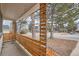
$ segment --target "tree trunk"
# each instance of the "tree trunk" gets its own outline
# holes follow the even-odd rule
[[[56,4],[51,4],[51,26],[50,35],[50,39],[54,38],[53,37],[53,19],[54,21],[53,16]]]

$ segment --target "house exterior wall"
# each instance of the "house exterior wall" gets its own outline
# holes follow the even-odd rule
[[[79,22],[77,23],[77,27],[76,31],[79,32]]]

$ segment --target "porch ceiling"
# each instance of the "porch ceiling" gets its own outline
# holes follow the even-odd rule
[[[32,8],[35,4],[36,3],[3,3],[1,4],[1,8],[2,14],[4,19],[12,20],[16,20],[20,17],[26,12]]]

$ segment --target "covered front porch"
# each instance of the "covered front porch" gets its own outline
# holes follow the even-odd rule
[[[79,55],[79,50],[78,52],[79,46],[79,36],[78,38],[79,33],[75,32],[74,34],[67,32],[69,31],[73,31],[68,28],[67,30],[66,27],[63,26],[63,29],[61,26],[58,30],[58,23],[54,23],[57,21],[54,20],[53,24],[52,22],[52,20],[50,23],[51,14],[53,14],[49,11],[52,11],[47,9],[53,9],[51,8],[46,8],[51,6],[49,5],[51,4],[41,3],[28,3],[30,4],[26,3],[24,3],[20,4],[22,3],[17,4],[13,3],[12,4],[4,3],[2,4],[1,2],[0,7],[0,55],[3,56],[64,56],[64,55],[68,56],[77,55],[75,56]],[[5,21],[10,21],[10,25],[8,22],[6,23],[3,22]],[[62,6],[65,4],[60,4],[60,6]],[[51,30],[51,26],[52,28],[54,30]],[[50,12],[48,15],[47,12]],[[69,4],[66,6],[70,6]],[[55,7],[53,6],[52,6],[53,8]],[[54,15],[55,17],[57,16],[55,15]],[[52,25],[50,25],[51,23],[52,23]],[[61,25],[60,23],[59,27]],[[68,10],[70,10],[69,8]],[[60,11],[59,13],[61,13]],[[64,15],[63,17],[65,17]],[[61,22],[60,20],[59,22]],[[59,21],[59,18],[58,19]]]
[[[20,21],[24,19],[24,17],[26,18],[30,15],[33,17],[34,16],[34,12],[35,12],[40,9],[41,13],[42,11],[43,13],[40,14],[42,20],[45,20],[46,16],[45,18],[46,15],[44,11],[45,11],[46,7],[46,4],[0,4],[1,8],[0,6],[1,10],[0,8],[1,12],[1,20],[0,18],[1,22],[0,24],[2,25],[0,28],[1,32],[1,39],[2,37],[1,44],[1,52],[0,50],[2,57],[3,55],[6,56],[12,55],[17,56],[15,55],[20,56],[18,55],[22,56],[21,55],[23,56],[27,55],[25,56],[30,55],[40,56],[44,55],[45,57],[46,53],[46,36],[45,32],[42,39],[41,37],[42,37],[41,33],[43,32],[40,31],[39,33],[41,34],[38,34],[38,38],[39,36],[38,40],[37,38],[33,39],[35,38],[32,38],[34,34],[34,30],[33,30],[34,28],[34,24],[33,23],[35,22],[33,18],[32,18],[32,26],[31,30],[32,29],[30,33],[32,33],[32,35],[29,34],[28,35],[24,35],[23,32],[20,31],[23,29],[18,29],[19,25],[18,27],[19,22],[17,21]],[[3,23],[5,19],[5,21],[7,20],[9,21],[10,19],[11,23],[9,26],[11,28],[8,28],[9,27],[5,25]],[[42,30],[46,31],[44,30],[45,28],[44,29],[40,28],[42,26],[46,26],[44,25],[43,25],[39,26],[39,28],[41,30]],[[46,21],[42,22],[44,21],[38,21],[41,23],[39,24],[44,23],[46,24]],[[28,19],[28,23],[30,20],[31,19]],[[2,26],[4,25],[5,26],[5,28],[3,27]],[[45,7],[44,9],[41,8]],[[43,17],[41,16],[44,15]],[[39,25],[35,25],[36,26],[37,26]],[[7,31],[7,27],[8,29]],[[38,32],[38,28],[37,30]]]

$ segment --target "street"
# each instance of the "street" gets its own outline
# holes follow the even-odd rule
[[[54,33],[53,36],[53,38],[60,39],[73,40],[79,41],[79,33],[70,34],[68,33]],[[47,37],[49,38],[50,37],[50,33],[47,33]]]

